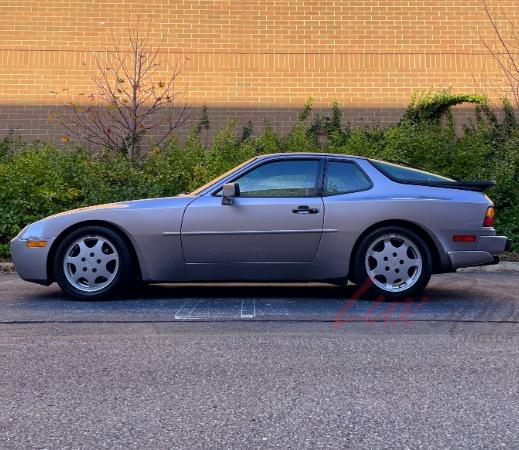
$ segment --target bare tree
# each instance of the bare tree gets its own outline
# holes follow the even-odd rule
[[[509,18],[505,18],[507,27],[501,25],[494,11],[490,6],[487,0],[480,0],[483,12],[490,25],[491,30],[495,38],[495,42],[490,42],[480,34],[480,38],[482,43],[500,69],[507,81],[508,89],[503,92],[504,96],[511,95],[517,109],[519,109],[519,33],[515,25]]]
[[[154,48],[149,45],[149,31],[143,35],[129,30],[129,47],[123,49],[112,35],[113,50],[94,54],[94,72],[90,75],[96,91],[89,94],[78,94],[88,98],[83,104],[70,100],[66,105],[69,113],[68,120],[62,120],[62,124],[70,134],[91,145],[106,148],[112,151],[125,154],[131,159],[138,158],[143,138],[152,132],[158,146],[187,121],[186,103],[179,102],[185,91],[177,89],[176,81],[181,69],[181,64],[179,58],[172,65],[164,58],[159,48]],[[159,81],[159,72],[169,72],[165,80]]]

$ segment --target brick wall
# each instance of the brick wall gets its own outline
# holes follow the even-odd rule
[[[430,88],[450,87],[456,92],[476,92],[479,85],[504,86],[502,77],[481,43],[481,37],[490,42],[493,36],[481,10],[479,0],[351,0],[145,0],[16,0],[1,0],[0,8],[0,135],[17,128],[24,136],[58,139],[64,132],[48,118],[60,110],[65,98],[93,90],[88,74],[93,68],[92,54],[110,47],[111,36],[124,40],[129,26],[151,24],[151,40],[163,49],[165,57],[172,61],[180,58],[187,63],[179,81],[188,90],[187,99],[193,108],[207,103],[212,127],[216,128],[229,118],[236,118],[240,125],[252,120],[258,130],[266,118],[279,130],[287,130],[307,96],[312,96],[317,108],[327,108],[334,98],[344,107],[346,119],[355,122],[392,122],[398,120],[413,91]],[[513,0],[500,1],[497,17],[508,17],[513,24],[519,14]]]

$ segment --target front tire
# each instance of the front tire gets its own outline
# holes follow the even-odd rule
[[[395,299],[409,297],[420,293],[425,287],[429,281],[432,273],[432,259],[430,250],[426,242],[416,233],[403,227],[391,226],[374,230],[361,240],[354,259],[353,275],[359,286],[366,283],[370,286],[368,292],[373,295],[381,295],[386,298]]]
[[[54,262],[54,272],[56,280],[63,291],[76,298],[93,300],[116,295],[122,292],[123,288],[130,283],[132,275],[132,266],[131,253],[126,243],[119,234],[108,228],[100,226],[86,226],[70,232],[60,243],[56,251]]]

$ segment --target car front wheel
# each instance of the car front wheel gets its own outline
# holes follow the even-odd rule
[[[361,284],[368,283],[370,293],[381,295],[388,298],[404,298],[420,293],[426,286],[431,276],[432,270],[432,264],[431,253],[425,241],[417,233],[402,227],[384,227],[368,234],[361,242],[356,253],[353,270],[355,279]]]
[[[59,245],[56,252],[54,263],[54,271],[56,280],[62,289],[68,294],[80,299],[96,299],[117,294],[126,286],[131,279],[131,254],[125,241],[115,232],[108,228],[97,226],[88,226],[76,230],[67,235]]]

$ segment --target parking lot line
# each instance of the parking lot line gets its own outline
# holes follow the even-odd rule
[[[255,299],[244,299],[242,300],[241,313],[241,318],[246,319],[250,318],[254,318],[256,314],[256,304]]]
[[[194,311],[201,301],[202,300],[198,300],[192,299],[182,305],[175,315],[175,319],[178,320],[183,320],[195,318],[197,318],[192,316],[192,315]]]

